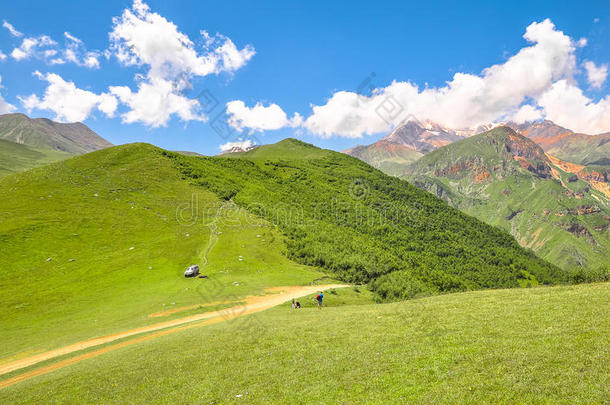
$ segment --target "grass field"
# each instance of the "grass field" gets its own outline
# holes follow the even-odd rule
[[[258,148],[235,159],[187,157],[142,144],[113,147],[0,179],[0,368],[80,341],[150,325],[159,327],[76,349],[4,372],[0,379],[0,403],[261,403],[550,402],[603,402],[608,399],[609,284],[468,292],[382,304],[374,280],[389,262],[401,267],[407,261],[415,267],[388,273],[384,286],[402,292],[407,269],[416,274],[427,269],[426,281],[445,283],[463,276],[470,289],[523,286],[525,269],[534,269],[540,282],[555,283],[565,275],[521,248],[509,236],[455,210],[426,193],[349,157],[290,140],[273,146]],[[314,292],[318,284],[335,284],[329,274],[340,269],[371,282],[364,286],[351,286],[325,292],[325,308],[319,311],[312,295],[300,298],[303,309],[292,312],[289,302],[265,311],[224,318],[201,318],[276,286],[309,286],[303,294]],[[380,214],[386,199],[412,210],[409,223],[391,222],[374,226],[362,221],[342,221],[332,206],[337,200]],[[305,221],[290,222],[265,209],[302,202]],[[185,279],[182,272],[189,264],[199,264],[207,278]],[[5,381],[42,370],[46,373],[10,385]],[[446,260],[448,273],[431,271]],[[450,283],[429,293],[453,291]],[[364,196],[355,194],[354,185],[364,185]],[[344,209],[346,214],[361,215],[365,211]],[[158,324],[163,321],[184,322],[170,326]]]
[[[0,200],[0,317],[2,324],[0,331],[0,363],[77,341],[156,322],[147,315],[168,309],[226,300],[235,300],[273,286],[308,284],[325,275],[316,269],[294,263],[283,255],[284,246],[281,234],[267,222],[246,215],[236,207],[220,200],[210,192],[184,182],[168,160],[157,153],[149,153],[154,147],[142,145],[138,147],[120,147],[96,152],[13,176],[0,179],[0,189],[8,191]],[[210,279],[185,279],[182,274],[187,266],[196,263]],[[186,314],[214,309],[214,307],[192,310]],[[168,318],[186,315],[182,312]]]
[[[12,142],[0,139],[0,178],[9,174],[25,171],[29,169],[72,157],[72,154],[52,149],[38,149],[33,147]]]
[[[1,390],[1,403],[355,403],[607,403],[610,393],[610,358],[609,283],[587,285],[470,292],[430,297],[397,303],[371,304],[369,296],[352,288],[326,294],[329,306],[320,311],[314,308],[291,311],[288,304],[226,323],[195,328],[115,351]]]

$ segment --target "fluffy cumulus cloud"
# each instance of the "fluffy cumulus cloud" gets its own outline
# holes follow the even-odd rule
[[[11,56],[14,60],[19,61],[34,58],[41,60],[51,65],[59,65],[67,63],[73,63],[79,66],[90,68],[99,68],[99,58],[101,53],[98,51],[88,51],[82,41],[68,32],[64,32],[65,46],[60,48],[59,44],[48,35],[42,35],[34,37],[27,37],[23,39],[20,46],[12,50]]]
[[[543,118],[543,112],[541,109],[536,107],[529,104],[524,104],[526,105],[521,106],[517,112],[508,119],[511,121],[513,121],[519,124],[524,123],[530,121],[534,121]]]
[[[117,108],[117,100],[113,95],[106,93],[96,94],[92,92],[80,89],[72,82],[66,81],[58,75],[53,73],[48,73],[45,75],[37,71],[35,75],[39,78],[48,82],[45,93],[41,98],[33,94],[27,97],[19,97],[23,105],[29,112],[35,109],[51,111],[55,113],[55,119],[62,122],[76,122],[85,120],[91,113],[95,109],[100,111],[109,117],[113,116]]]
[[[597,89],[601,88],[607,77],[608,73],[608,65],[604,64],[596,66],[594,62],[590,61],[584,61],[583,65],[586,71],[587,77],[588,82],[592,87]]]
[[[552,85],[551,89],[543,94],[538,101],[539,105],[544,109],[546,117],[558,124],[576,131],[592,134],[610,131],[610,95],[596,102],[585,96],[581,89],[565,80],[560,80]]]
[[[247,46],[240,50],[230,39],[221,35],[212,36],[201,30],[201,46],[196,47],[193,41],[172,22],[160,15],[151,11],[148,5],[139,0],[135,0],[131,8],[124,10],[121,16],[113,19],[113,29],[110,35],[110,54],[115,56],[123,65],[145,67],[148,71],[140,77],[136,92],[125,86],[112,87],[110,91],[131,109],[123,115],[124,122],[140,122],[153,127],[166,125],[171,115],[175,114],[183,120],[207,119],[199,110],[198,100],[188,98],[182,93],[189,89],[192,78],[227,72],[233,72],[243,66],[251,59],[255,52],[251,46]]]
[[[128,123],[141,122],[149,126],[154,127],[165,126],[173,113],[185,121],[196,120],[205,120],[204,116],[198,113],[199,104],[197,100],[188,98],[181,95],[176,89],[173,83],[166,80],[154,78],[150,79],[140,84],[137,92],[132,92],[130,88],[126,86],[110,86],[110,92],[117,97],[121,102],[129,107],[129,111],[125,112],[122,116],[123,122]]]
[[[0,114],[4,114],[13,112],[16,108],[12,105],[6,102],[0,93]],[[0,89],[2,88],[1,81],[2,83],[2,79],[0,76]]]
[[[255,144],[252,140],[248,139],[239,141],[232,142],[228,142],[219,146],[220,152],[226,152],[230,151],[235,148],[240,148],[238,149],[246,150],[254,146],[255,146]]]
[[[290,120],[281,107],[276,104],[271,104],[265,107],[262,103],[258,103],[253,107],[247,107],[243,101],[239,100],[230,101],[226,106],[226,111],[229,116],[228,120],[229,124],[241,132],[245,128],[255,131],[273,130],[288,126],[293,127],[300,126],[302,122],[302,118],[297,112]]]
[[[18,61],[26,59],[33,57],[39,57],[45,54],[45,50],[51,47],[53,47],[58,44],[47,35],[43,35],[36,37],[30,37],[24,38],[21,44],[18,48],[14,48],[11,54],[12,58]]]
[[[337,135],[347,137],[354,137],[386,131],[406,118],[413,116],[425,120],[431,120],[452,128],[470,128],[482,124],[512,117],[521,119],[539,117],[541,113],[533,107],[521,107],[527,99],[537,99],[558,80],[564,79],[571,82],[577,69],[574,53],[577,45],[572,39],[558,30],[549,19],[540,22],[536,22],[527,27],[524,37],[532,45],[523,48],[504,63],[485,68],[479,75],[457,73],[442,87],[421,89],[414,83],[395,81],[385,88],[376,89],[371,96],[364,96],[351,92],[340,91],[334,94],[324,105],[312,106],[313,114],[306,119],[305,125],[310,132],[323,136]]]
[[[577,131],[584,131],[596,133],[610,129],[608,123],[607,98],[596,102],[586,97],[577,86],[576,78],[579,73],[575,53],[577,49],[587,45],[586,37],[574,40],[556,28],[550,19],[528,25],[523,36],[528,44],[503,63],[488,67],[478,74],[456,73],[444,86],[420,88],[417,84],[407,81],[394,81],[385,87],[375,88],[369,96],[350,91],[336,91],[323,105],[312,105],[312,113],[301,123],[308,131],[322,137],[339,136],[353,138],[389,131],[393,127],[412,117],[422,120],[429,120],[454,129],[471,129],[481,125],[507,120],[522,122],[548,118]],[[585,63],[587,78],[592,87],[600,88],[607,76],[607,66]],[[242,104],[234,104],[244,117],[241,121],[236,112],[231,119],[234,127],[258,129],[256,120],[250,118],[251,111]],[[284,119],[284,126],[290,125],[279,107],[274,106],[274,129]],[[570,110],[569,103],[576,103],[577,108]]]

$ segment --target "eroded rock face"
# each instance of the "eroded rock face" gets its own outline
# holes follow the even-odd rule
[[[506,141],[506,151],[513,156],[514,159],[519,161],[521,167],[533,173],[537,176],[541,178],[547,179],[552,177],[550,162],[541,147],[524,137],[517,134],[513,131],[508,131]]]
[[[610,178],[610,169],[606,170],[598,170],[585,168],[578,173],[578,177],[586,181],[609,182]]]
[[[588,229],[584,226],[578,223],[577,223],[571,222],[573,223],[563,224],[558,225],[563,229],[575,235],[576,236],[583,237],[587,237],[591,238],[592,236]]]
[[[574,215],[588,215],[597,213],[601,212],[601,211],[600,207],[592,205],[584,205],[579,207],[568,210],[568,213]]]

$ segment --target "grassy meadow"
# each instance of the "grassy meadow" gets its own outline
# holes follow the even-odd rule
[[[18,176],[8,176],[0,180],[0,188],[7,192],[0,200],[0,239],[3,247],[0,252],[0,316],[2,320],[0,358],[2,362],[95,336],[111,333],[160,321],[147,315],[173,308],[238,299],[247,295],[261,293],[266,287],[307,284],[325,275],[318,270],[294,263],[282,254],[284,247],[281,235],[273,226],[263,220],[248,215],[230,203],[221,201],[212,193],[184,182],[168,160],[157,153],[150,153],[153,146],[119,147],[93,153],[33,170]],[[189,264],[199,264],[207,279],[185,279],[182,274]],[[215,306],[178,313],[162,320],[214,309]]]
[[[29,169],[72,157],[74,155],[69,153],[51,149],[43,149],[16,143],[0,139],[0,177],[15,173],[21,172]]]
[[[609,283],[586,285],[469,292],[422,298],[399,303],[373,304],[365,294],[348,287],[326,295],[329,305],[321,311],[311,307],[292,312],[288,304],[226,323],[195,328],[108,353],[0,391],[0,402],[5,403],[235,403],[494,403],[607,403],[610,393],[610,373],[607,366],[610,359],[610,322],[607,316],[610,292]]]

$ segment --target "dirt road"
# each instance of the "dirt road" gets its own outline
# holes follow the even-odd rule
[[[191,328],[225,321],[249,314],[265,310],[296,298],[312,294],[318,291],[339,288],[348,287],[348,285],[334,284],[330,285],[272,287],[264,291],[271,294],[249,296],[244,299],[242,304],[220,310],[185,317],[91,339],[79,342],[57,349],[45,352],[4,364],[0,366],[0,376],[20,369],[32,366],[38,363],[79,351],[106,344],[119,340],[143,334],[149,334],[79,355],[21,374],[0,382],[0,389],[14,384],[58,369],[107,352],[138,343]]]

